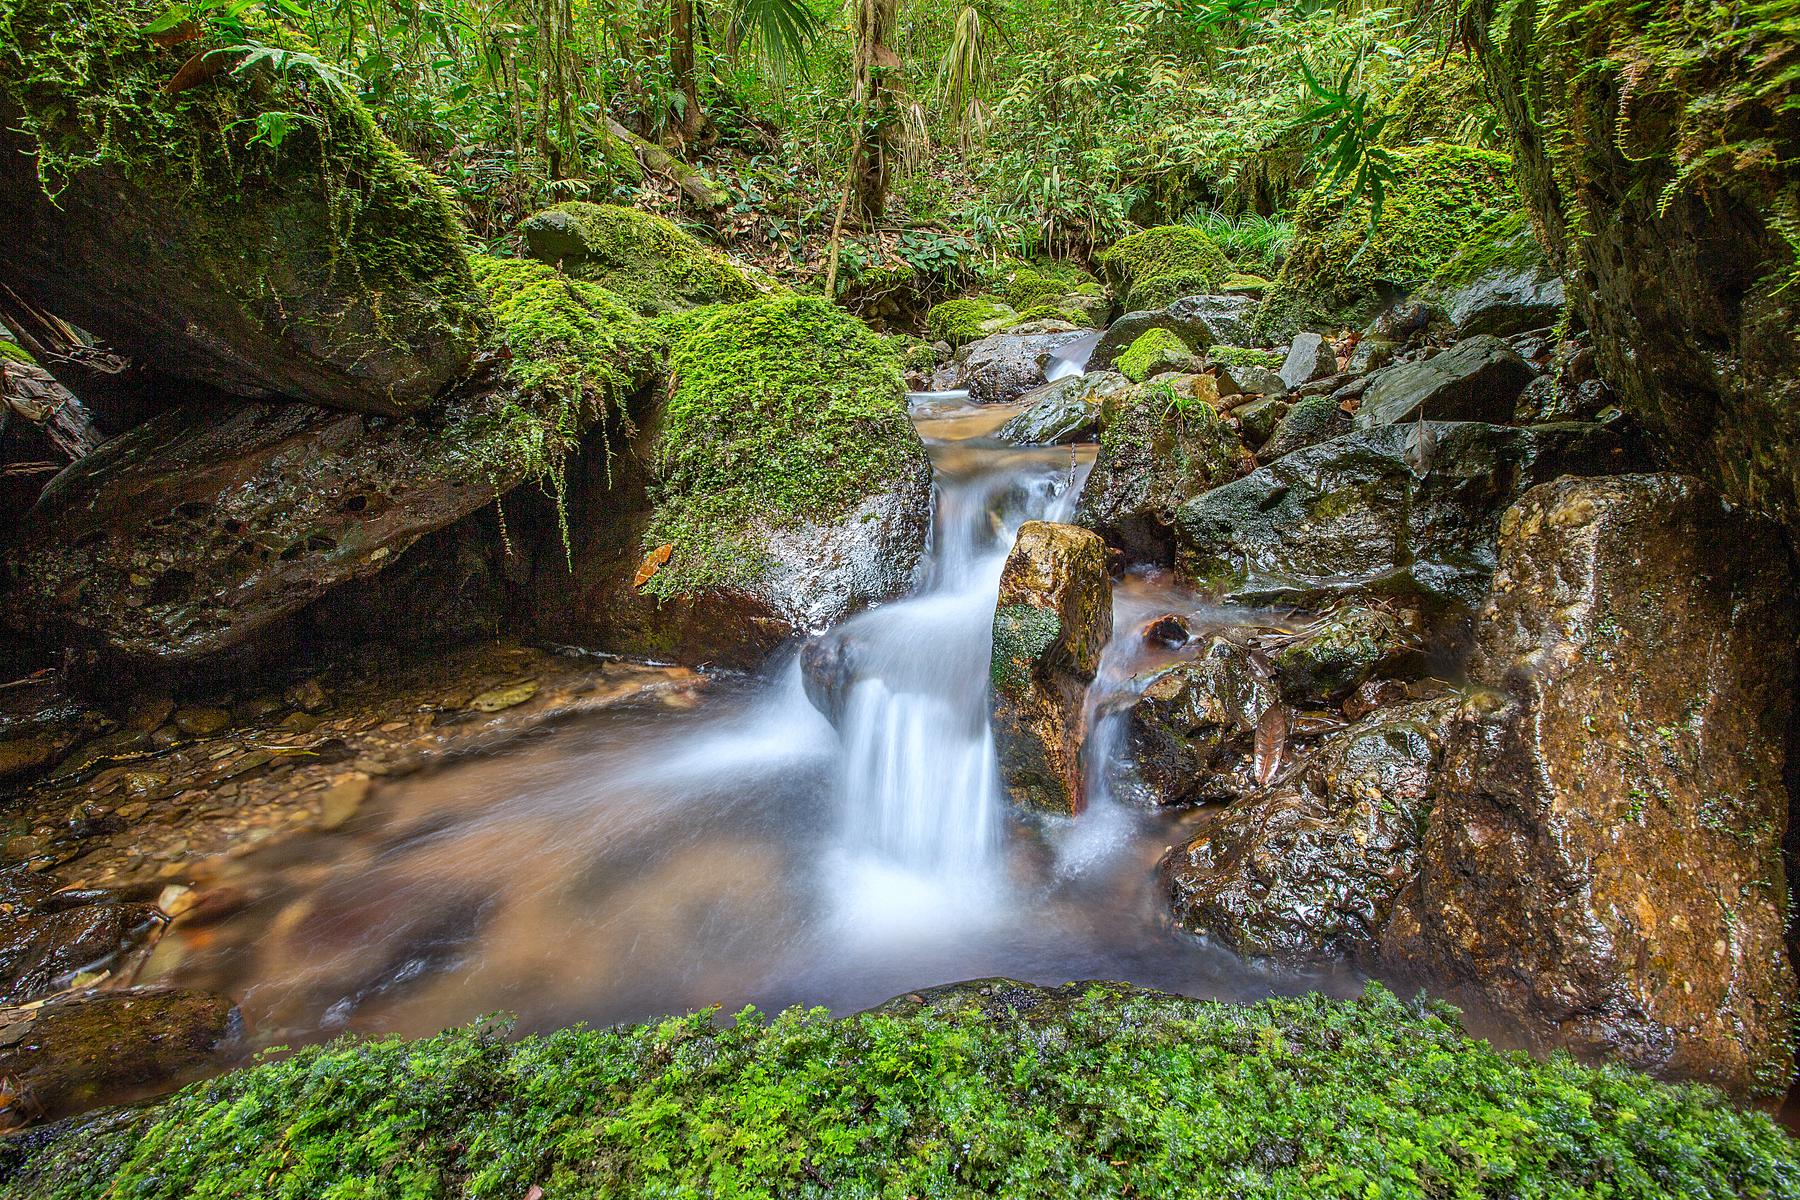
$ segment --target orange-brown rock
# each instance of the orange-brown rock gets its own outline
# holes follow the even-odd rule
[[[1566,478],[1531,489],[1503,518],[1494,587],[1479,619],[1473,691],[1447,738],[1444,773],[1427,832],[1414,918],[1398,922],[1392,938],[1544,1041],[1618,1059],[1665,1076],[1704,1080],[1740,1095],[1777,1096],[1792,1075],[1791,1020],[1796,981],[1784,944],[1787,888],[1781,851],[1789,804],[1782,773],[1795,627],[1788,559],[1774,525],[1727,509],[1696,480],[1670,475],[1633,475],[1599,479]]]
[[[1096,534],[1076,526],[1032,520],[1021,527],[1002,576],[995,619],[991,667],[994,734],[1003,784],[1016,805],[1050,813],[1075,814],[1083,807],[1081,756],[1085,693],[1111,629],[1112,603],[1105,544]]]

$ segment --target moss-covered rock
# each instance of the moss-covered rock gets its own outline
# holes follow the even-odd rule
[[[1302,199],[1296,217],[1293,245],[1257,319],[1263,335],[1282,339],[1303,328],[1359,327],[1395,294],[1419,287],[1472,238],[1518,206],[1507,156],[1449,143],[1396,151],[1398,178],[1389,186],[1380,219],[1371,230],[1368,199],[1347,205],[1343,189],[1315,190]]]
[[[1692,0],[1646,7],[1619,0],[1590,4],[1545,0],[1512,5],[1480,0],[1467,15],[1473,43],[1506,121],[1532,217],[1556,267],[1568,278],[1575,312],[1592,332],[1601,374],[1681,467],[1704,476],[1736,503],[1777,513],[1792,543],[1800,540],[1800,335],[1800,287],[1800,172],[1800,133],[1792,119],[1800,77],[1793,69],[1800,17],[1794,6]]]
[[[1702,1200],[1785,1195],[1800,1164],[1794,1145],[1765,1114],[1739,1111],[1709,1089],[1667,1087],[1625,1070],[1583,1068],[1560,1056],[1544,1062],[1467,1039],[1448,1008],[1405,1003],[1376,986],[1352,1001],[1310,995],[1243,1005],[1197,1001],[1101,982],[1048,989],[1001,979],[910,993],[873,1012],[834,1020],[821,1009],[716,1023],[711,1012],[639,1026],[568,1031],[510,1042],[491,1029],[461,1029],[423,1040],[340,1041],[195,1086],[154,1107],[116,1112],[13,1139],[0,1148],[0,1195],[9,1200],[84,1200],[96,1196],[516,1196],[712,1194],[756,1196],[853,1195],[891,1188],[897,1195],[1208,1195],[1424,1195],[1472,1175],[1495,1194],[1682,1196]]]
[[[981,295],[953,299],[934,305],[926,315],[927,334],[934,340],[946,342],[956,349],[1008,328],[1020,319],[1019,313],[1011,306],[991,296]]]
[[[390,414],[420,408],[468,363],[484,320],[451,201],[425,171],[393,147],[343,81],[281,28],[255,26],[255,39],[283,49],[284,58],[244,52],[209,31],[187,40],[143,32],[167,7],[147,0],[3,0],[0,11],[0,222],[9,232],[0,277],[19,294],[164,371],[249,397],[298,398],[329,406]]]
[[[559,267],[572,277],[604,286],[641,314],[654,315],[675,312],[703,305],[748,300],[759,294],[757,283],[746,270],[664,218],[630,208],[571,200],[529,217],[521,226],[532,257]]]
[[[699,311],[657,323],[670,345],[669,386],[641,399],[609,432],[618,448],[611,458],[590,452],[578,462],[569,498],[572,554],[543,565],[532,585],[532,619],[547,636],[650,657],[754,665],[789,637],[818,630],[907,588],[927,535],[930,512],[930,464],[907,416],[896,346],[823,298],[785,294]]]
[[[1386,119],[1381,131],[1381,142],[1392,147],[1418,146],[1436,142],[1455,142],[1468,137],[1472,129],[1493,126],[1498,116],[1487,97],[1479,69],[1465,52],[1452,52],[1425,62],[1381,107],[1377,115]]]
[[[1119,356],[1115,365],[1117,370],[1133,383],[1141,383],[1155,375],[1186,369],[1195,365],[1198,360],[1181,337],[1172,331],[1162,328],[1153,328],[1140,335]]]
[[[1106,280],[1122,298],[1126,311],[1139,311],[1165,307],[1182,296],[1213,292],[1234,272],[1226,255],[1206,233],[1189,226],[1161,226],[1124,237],[1102,254],[1098,261]]]

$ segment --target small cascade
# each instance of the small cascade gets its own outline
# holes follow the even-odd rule
[[[1054,350],[1046,367],[1046,379],[1051,382],[1084,374],[1090,359],[1101,337],[1100,331],[1095,331],[1070,342]]]

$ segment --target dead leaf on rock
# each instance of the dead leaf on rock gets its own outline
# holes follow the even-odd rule
[[[671,557],[673,548],[672,543],[664,543],[648,553],[643,560],[634,579],[634,588],[642,589]]]
[[[1288,717],[1284,706],[1278,703],[1270,706],[1259,719],[1255,730],[1253,768],[1258,787],[1267,787],[1278,773],[1286,752],[1289,729]]]

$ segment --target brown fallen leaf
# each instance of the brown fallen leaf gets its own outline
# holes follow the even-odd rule
[[[671,557],[673,548],[672,543],[665,543],[650,551],[643,560],[634,579],[634,588],[640,589],[645,586]]]
[[[190,19],[165,30],[147,34],[150,41],[159,46],[170,47],[191,41],[201,36],[202,31],[198,23]]]
[[[533,1184],[525,1194],[524,1200],[542,1200],[543,1192],[541,1186]]]
[[[163,87],[164,93],[172,95],[209,81],[233,65],[228,54],[202,51],[188,59],[176,73]]]
[[[1258,720],[1254,737],[1253,770],[1258,787],[1267,787],[1278,773],[1286,753],[1289,730],[1289,721],[1285,707],[1278,703],[1270,706]]]

